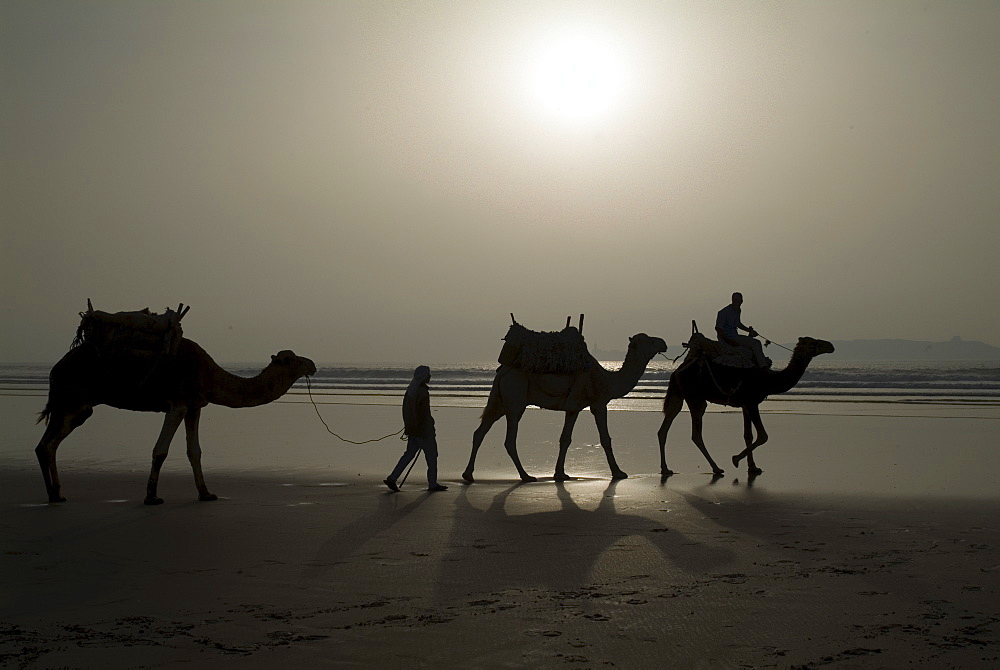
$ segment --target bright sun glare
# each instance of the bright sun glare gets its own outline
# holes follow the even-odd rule
[[[563,37],[549,44],[539,52],[533,64],[531,83],[535,96],[545,110],[560,119],[576,121],[592,120],[603,115],[619,102],[625,85],[625,68],[621,58],[609,44],[590,36],[581,35]]]

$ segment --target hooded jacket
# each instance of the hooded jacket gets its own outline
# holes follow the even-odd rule
[[[431,414],[428,384],[431,373],[428,366],[420,366],[415,369],[413,378],[408,386],[403,399],[402,410],[405,434],[411,437],[426,438],[435,437],[434,419]]]

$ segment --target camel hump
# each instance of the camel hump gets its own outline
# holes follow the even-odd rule
[[[498,360],[500,364],[538,374],[572,374],[585,371],[593,367],[594,359],[589,353],[584,338],[577,328],[569,326],[558,332],[543,332],[533,331],[515,322],[508,329]]]
[[[695,332],[691,336],[687,344],[689,352],[685,360],[690,360],[696,358],[704,358],[718,365],[735,368],[758,368],[754,358],[753,351],[744,347],[735,347],[719,341],[710,339],[701,333]]]
[[[80,313],[81,319],[73,347],[84,345],[91,346],[102,352],[122,353],[134,350],[171,354],[175,354],[183,336],[180,322],[186,310],[175,311],[168,308],[161,314],[151,312],[148,308],[136,311],[110,313],[91,309]]]

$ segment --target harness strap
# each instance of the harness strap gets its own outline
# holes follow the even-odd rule
[[[700,362],[708,368],[709,375],[718,391],[725,399],[727,406],[730,400],[739,390],[742,384],[742,380],[738,382],[731,392],[727,393],[722,389],[717,380],[712,369],[711,363],[702,358]]]

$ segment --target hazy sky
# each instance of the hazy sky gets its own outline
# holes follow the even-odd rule
[[[991,1],[672,2],[486,2],[0,1],[1,360],[53,362],[67,350],[88,297],[107,312],[191,304],[184,331],[220,361],[263,361],[284,347],[319,361],[457,361],[495,358],[512,311],[527,327],[553,331],[584,312],[590,348],[623,349],[636,331],[662,336],[676,355],[694,320],[707,332],[734,289],[745,293],[744,321],[781,342],[805,335],[827,339],[900,338],[940,340],[956,335],[999,345],[1000,173],[1000,3]]]

